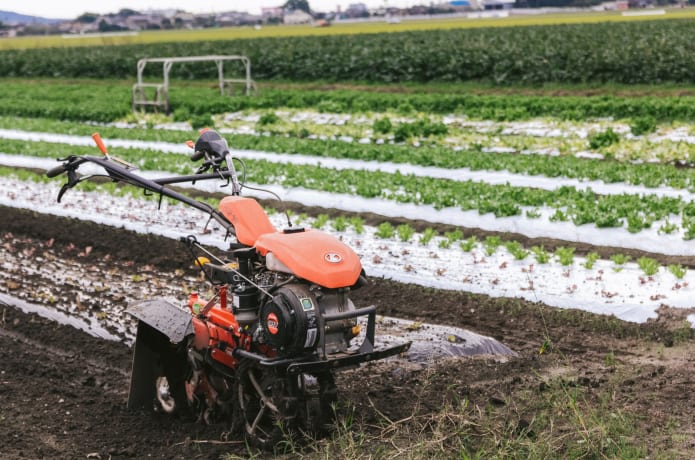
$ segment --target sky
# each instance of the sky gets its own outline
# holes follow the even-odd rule
[[[116,12],[123,8],[131,8],[139,11],[150,9],[180,9],[195,13],[219,12],[236,10],[259,14],[261,7],[271,7],[283,5],[286,0],[200,0],[196,1],[186,0],[101,0],[97,2],[72,0],[57,1],[53,0],[33,0],[29,1],[9,0],[0,0],[0,10],[11,11],[18,13],[51,18],[59,18],[72,19],[87,11],[101,14]],[[364,3],[369,7],[376,7],[385,5],[398,7],[411,6],[416,4],[429,3],[428,1],[406,0],[309,0],[309,4],[312,10],[326,12],[335,10],[338,4],[344,11],[350,3]]]

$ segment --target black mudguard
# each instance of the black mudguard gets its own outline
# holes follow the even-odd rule
[[[126,312],[143,322],[168,338],[170,342],[177,344],[183,341],[185,337],[193,333],[192,318],[190,311],[178,307],[163,299],[154,299],[156,300],[145,301],[129,306]]]
[[[167,364],[174,359],[177,347],[187,336],[193,333],[193,329],[190,313],[166,301],[160,299],[138,303],[128,308],[127,312],[139,319],[134,350],[130,386],[127,407],[131,409],[151,408],[155,395],[156,378],[166,373]]]

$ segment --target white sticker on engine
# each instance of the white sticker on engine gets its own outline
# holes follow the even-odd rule
[[[317,329],[315,328],[311,328],[307,330],[306,339],[305,343],[304,348],[307,348],[313,345],[315,341],[317,334]]]

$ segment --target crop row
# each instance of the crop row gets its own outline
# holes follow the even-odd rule
[[[678,167],[666,164],[643,163],[639,164],[609,160],[592,160],[566,156],[547,156],[498,153],[484,153],[478,150],[453,151],[449,148],[436,146],[423,146],[416,148],[403,145],[367,145],[328,140],[313,140],[289,137],[238,135],[224,135],[232,148],[243,150],[252,150],[281,153],[310,155],[319,158],[338,158],[369,161],[387,162],[453,169],[466,168],[475,171],[508,171],[512,173],[584,180],[600,180],[607,183],[622,183],[652,187],[667,186],[676,189],[695,191],[695,169]],[[104,138],[150,140],[182,143],[185,139],[194,138],[195,134],[175,131],[98,127]],[[36,131],[90,135],[95,126],[61,122],[41,122],[37,120],[0,119],[0,127],[19,127]],[[1,151],[5,153],[36,155],[36,144],[4,139]],[[77,149],[69,146],[67,153],[80,150],[87,154],[90,149]]]
[[[577,261],[575,257],[576,248],[570,245],[557,247],[553,250],[548,250],[541,246],[526,246],[512,239],[503,240],[498,236],[488,236],[479,239],[476,235],[467,235],[459,229],[442,232],[428,226],[419,232],[406,222],[396,225],[386,221],[367,229],[364,220],[358,215],[348,217],[343,215],[332,217],[326,214],[311,215],[288,213],[294,225],[303,226],[335,232],[351,232],[357,235],[368,234],[379,240],[389,240],[421,246],[443,249],[458,248],[465,252],[474,252],[490,257],[502,250],[514,260],[521,261],[532,258],[535,263],[541,265],[555,261],[565,267],[578,264],[590,271],[600,259],[599,254],[593,251],[586,254]],[[636,260],[638,266],[646,276],[652,276],[661,270],[670,272],[678,280],[683,279],[689,269],[679,264],[670,264],[662,268],[657,260],[649,257],[641,257]],[[126,196],[129,191],[112,183],[85,182],[80,187],[81,191],[105,193],[118,196]],[[46,182],[51,180],[30,170],[17,170],[0,166],[0,177],[14,177],[23,181]],[[613,271],[620,272],[631,259],[630,255],[617,252],[610,255]],[[196,197],[212,205],[216,205],[216,200]],[[277,211],[272,208],[265,208],[269,216]],[[157,199],[154,195],[145,195],[144,198]]]
[[[521,83],[532,84],[551,82],[616,82],[629,83],[690,82],[695,70],[692,44],[695,40],[693,20],[661,20],[604,24],[572,24],[522,27],[438,30],[390,33],[303,37],[266,38],[220,41],[180,42],[119,46],[10,50],[0,52],[0,76],[27,77],[65,77],[134,78],[137,59],[147,57],[234,54],[244,54],[252,60],[254,77],[259,80],[271,79],[353,81],[408,82],[487,80],[499,84]],[[215,78],[216,66],[198,64],[176,67],[176,76],[187,78]],[[151,65],[148,69],[150,75],[161,74],[160,70]]]
[[[260,94],[252,97],[238,96],[234,97],[222,96],[211,86],[174,85],[170,91],[172,108],[179,117],[188,118],[249,109],[310,108],[327,112],[379,112],[394,111],[407,114],[418,113],[446,114],[455,113],[478,119],[500,120],[521,120],[536,117],[554,117],[562,119],[581,120],[598,117],[629,118],[649,117],[655,120],[695,120],[695,104],[692,97],[680,97],[558,96],[486,95],[451,93],[388,93],[350,90],[262,89]],[[75,83],[45,79],[27,82],[12,79],[3,81],[0,87],[0,115],[106,122],[122,118],[130,113],[131,90],[129,84],[111,82],[82,81]],[[0,51],[0,67],[4,58]]]
[[[539,208],[549,208],[555,212],[549,218],[554,221],[571,221],[576,225],[592,223],[599,227],[625,227],[633,233],[651,227],[655,221],[667,221],[675,215],[681,215],[686,238],[695,238],[695,203],[689,203],[679,198],[659,197],[652,195],[598,195],[590,190],[583,191],[564,186],[554,190],[543,190],[503,185],[494,185],[470,181],[456,181],[408,175],[352,170],[339,170],[314,166],[273,163],[265,160],[247,160],[246,181],[257,184],[274,184],[289,188],[302,188],[319,191],[354,195],[366,198],[379,198],[401,203],[432,206],[437,209],[453,206],[465,211],[476,210],[481,214],[491,213],[498,217],[526,215],[531,218],[540,217]],[[179,173],[190,172],[191,163],[182,161],[179,155],[164,155],[156,151],[129,149],[111,149],[116,153],[148,170],[169,171]],[[26,145],[26,149],[36,156],[51,157],[64,156],[69,153],[93,153],[93,149],[48,143],[33,142]],[[664,223],[660,230],[670,233],[679,228],[674,224]]]
[[[560,122],[550,120],[526,122],[475,122],[460,117],[410,116],[404,117],[397,114],[324,114],[313,112],[293,112],[286,109],[281,111],[245,111],[214,118],[213,126],[230,135],[239,134],[280,138],[296,138],[331,142],[338,140],[342,143],[358,143],[364,146],[383,145],[426,148],[421,154],[427,158],[422,165],[446,166],[456,154],[443,149],[444,158],[438,153],[426,151],[427,147],[480,152],[517,153],[528,155],[556,155],[614,159],[626,162],[695,163],[695,136],[691,135],[692,126],[657,126],[653,119],[638,119],[629,125],[607,121],[575,122]]]

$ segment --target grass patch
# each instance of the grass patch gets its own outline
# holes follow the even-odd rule
[[[639,436],[638,416],[614,406],[610,398],[611,384],[603,391],[595,392],[578,384],[576,378],[565,376],[547,378],[537,375],[528,379],[529,384],[516,388],[504,400],[485,393],[472,396],[461,396],[453,383],[446,385],[446,377],[439,377],[437,369],[430,368],[416,373],[417,388],[413,399],[407,403],[407,412],[398,418],[388,415],[384,403],[370,399],[358,409],[352,406],[339,415],[328,438],[315,440],[307,445],[293,444],[282,458],[419,459],[425,458],[446,459],[454,458],[467,459],[505,458],[520,459],[575,458],[643,458],[647,454],[646,437]]]

